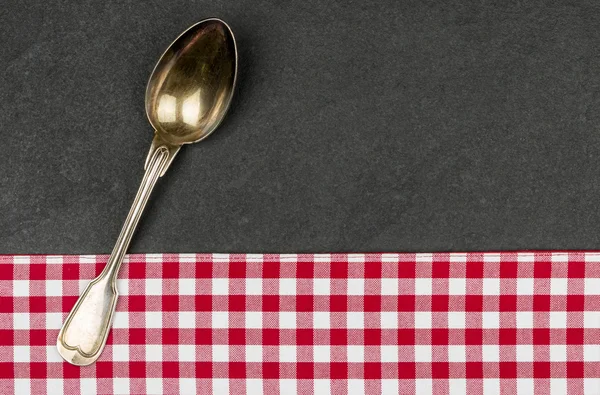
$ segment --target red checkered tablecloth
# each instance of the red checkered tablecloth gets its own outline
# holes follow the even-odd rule
[[[111,334],[99,362],[83,368],[63,363],[55,347],[59,328],[86,283],[101,271],[108,256],[0,256],[0,394],[51,394],[123,394],[459,394],[600,394],[600,253],[535,253],[345,254],[285,255],[227,254],[155,254],[127,256],[118,283],[120,297]]]

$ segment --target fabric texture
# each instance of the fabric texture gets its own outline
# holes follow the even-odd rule
[[[128,256],[118,279],[119,300],[108,344],[96,364],[81,368],[63,362],[56,349],[56,339],[60,326],[86,284],[102,270],[108,256],[0,256],[0,393],[105,394],[296,394],[580,394],[600,395],[600,252],[513,252],[505,253],[369,254],[311,254],[269,255],[247,254],[153,254]]]

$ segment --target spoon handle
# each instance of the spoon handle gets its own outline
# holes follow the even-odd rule
[[[118,292],[116,288],[116,281],[119,269],[131,240],[136,227],[153,188],[159,178],[164,174],[180,147],[167,144],[156,133],[146,161],[144,176],[116,244],[102,273],[89,284],[81,295],[65,321],[59,333],[57,341],[57,347],[60,354],[66,361],[75,365],[88,365],[94,362],[99,356],[104,347],[110,328],[118,297]]]

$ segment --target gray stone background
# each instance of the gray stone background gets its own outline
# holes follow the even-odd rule
[[[240,57],[239,87],[229,115],[220,130],[201,144],[185,147],[166,176],[159,183],[131,247],[132,252],[266,252],[377,251],[438,251],[600,248],[600,9],[598,1],[312,1],[287,2],[260,0],[214,1],[3,1],[0,10],[0,253],[110,253],[137,188],[153,132],[145,117],[143,101],[146,81],[160,54],[180,32],[201,19],[216,16],[228,21],[237,37]]]

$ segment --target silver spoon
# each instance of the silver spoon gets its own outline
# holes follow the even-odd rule
[[[192,26],[177,38],[160,58],[148,82],[145,99],[147,117],[156,131],[146,160],[144,177],[118,239],[106,266],[100,275],[90,282],[67,317],[58,335],[57,345],[60,355],[67,361],[75,365],[89,365],[98,359],[105,345],[112,321],[118,296],[116,281],[119,269],[141,215],[156,182],[165,172],[182,145],[197,142],[205,138],[215,130],[227,112],[236,82],[237,66],[237,51],[234,37],[228,25],[219,19],[206,19]]]

